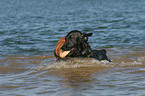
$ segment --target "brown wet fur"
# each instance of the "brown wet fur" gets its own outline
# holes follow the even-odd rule
[[[62,51],[61,47],[63,46],[65,42],[65,38],[64,37],[60,38],[60,39],[57,43],[54,53],[55,56],[57,61],[59,61],[61,59],[60,54]]]

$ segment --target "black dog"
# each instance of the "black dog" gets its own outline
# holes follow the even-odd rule
[[[69,32],[67,36],[65,38],[65,42],[63,46],[60,48],[64,51],[66,51],[73,50],[66,56],[70,57],[74,57],[81,56],[90,57],[88,56],[89,54],[93,55],[92,50],[91,50],[89,45],[87,41],[88,41],[88,37],[92,36],[92,33],[81,33],[81,32],[77,30],[72,30],[74,31]]]
[[[107,54],[106,50],[104,49],[100,49],[102,50],[92,50],[95,56],[92,58],[95,58],[99,60],[99,61],[104,60],[108,60],[106,61],[113,62],[107,57],[106,53]]]
[[[95,58],[99,60],[99,61],[104,60],[106,60],[110,62],[112,61],[106,56],[107,51],[106,53],[106,50],[102,49],[103,50],[92,50],[87,41],[88,41],[88,37],[92,36],[92,33],[81,33],[81,32],[77,30],[72,30],[74,31],[69,32],[67,36],[65,38],[65,42],[63,46],[60,48],[64,51],[66,51],[71,50],[69,54],[68,53],[67,57],[82,57]]]

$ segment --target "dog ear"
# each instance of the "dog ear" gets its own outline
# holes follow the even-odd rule
[[[92,36],[93,33],[83,33],[85,37],[89,37]]]
[[[93,35],[93,33],[88,33],[87,36],[89,37]]]
[[[100,50],[106,54],[108,52],[104,49]]]

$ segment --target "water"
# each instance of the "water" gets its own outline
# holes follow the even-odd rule
[[[145,42],[144,38],[145,34],[144,29],[145,31],[145,4],[144,0],[124,0],[126,1],[118,0],[69,0],[22,0],[0,0],[0,70],[0,92],[1,96],[71,96],[141,96],[145,96],[145,74]],[[56,62],[53,53],[58,40],[62,37],[67,36],[65,35],[72,30],[79,30],[85,32],[92,32],[93,36],[89,38],[89,43],[93,49],[99,49],[103,48],[107,50],[109,58],[114,62],[110,63],[105,61],[100,62],[94,59],[86,58],[70,58],[65,61]]]

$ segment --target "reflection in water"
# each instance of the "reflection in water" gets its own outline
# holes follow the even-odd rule
[[[66,79],[65,80],[63,83],[68,84],[70,87],[83,86],[84,83],[91,83],[92,75],[91,77],[92,74],[97,72],[101,70],[102,69],[97,70],[97,68],[80,68],[76,69],[66,69],[59,71],[59,74]]]
[[[102,71],[106,68],[101,68],[93,67],[87,68],[88,67],[84,68],[76,68],[56,69],[50,72],[54,72],[52,73],[61,77],[63,77],[63,80],[60,81],[60,85],[61,84],[63,89],[66,89],[66,91],[61,93],[60,91],[59,95],[61,94],[65,95],[63,94],[71,95],[76,94],[74,95],[79,95],[79,96],[83,95],[82,91],[83,91],[93,88],[92,84],[94,80],[92,79],[94,79],[93,74],[97,73],[98,75],[100,71],[101,72]]]

